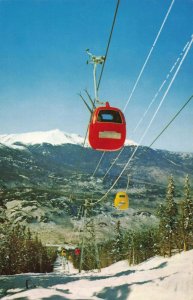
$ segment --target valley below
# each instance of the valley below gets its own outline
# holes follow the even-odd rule
[[[140,146],[137,150],[136,154],[124,173],[113,188],[103,200],[99,201],[111,187],[135,149],[136,145],[126,146],[120,158],[116,159],[118,152],[106,153],[93,177],[96,166],[101,158],[101,152],[94,151],[88,147],[84,148],[80,145],[74,144],[53,145],[48,143],[30,145],[17,142],[10,146],[0,144],[0,221],[8,220],[14,224],[19,223],[30,228],[33,232],[37,234],[45,244],[60,243],[76,243],[80,240],[83,223],[83,216],[86,202],[91,204],[92,208],[89,212],[89,218],[94,217],[98,240],[113,236],[116,223],[119,219],[122,227],[134,229],[143,226],[157,224],[156,211],[159,205],[165,198],[169,176],[173,175],[175,184],[175,198],[177,202],[182,199],[185,176],[189,175],[191,187],[193,184],[193,153],[178,153],[161,150],[156,150],[146,147]],[[125,211],[118,210],[112,205],[117,192],[127,189],[129,197],[129,209]]]

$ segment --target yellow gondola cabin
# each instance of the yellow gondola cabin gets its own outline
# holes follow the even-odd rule
[[[114,204],[115,208],[119,209],[120,210],[125,210],[129,208],[129,198],[126,192],[118,192],[116,195],[114,200]]]

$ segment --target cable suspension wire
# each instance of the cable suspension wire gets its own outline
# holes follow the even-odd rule
[[[157,186],[165,188],[165,185],[164,184],[160,184],[156,183],[158,184],[151,182],[146,181],[133,177],[135,178],[132,178],[131,182],[135,182],[146,185]]]
[[[96,101],[98,97],[97,97],[101,81],[104,69],[105,64],[107,57],[113,32],[116,18],[120,1],[121,0],[118,0],[115,12],[111,29],[110,34],[108,41],[108,42],[105,55],[105,59],[104,59],[100,75],[99,80],[97,85],[96,80],[96,76],[95,78],[96,72],[96,64],[94,65],[95,67],[93,71],[94,73],[94,77],[95,83],[94,81],[95,89],[95,99]],[[83,260],[84,242],[84,237],[82,241],[81,253],[81,257],[80,261],[79,272],[81,271],[82,267]],[[93,174],[95,174],[95,173],[99,166],[105,153],[106,152],[104,152]],[[88,126],[87,129],[86,135],[87,137],[88,130]],[[85,146],[86,136],[85,138],[84,144]],[[84,220],[86,218],[86,214],[85,216]],[[84,231],[86,230],[84,229],[83,229]],[[95,105],[95,102],[94,103]],[[92,196],[93,198],[93,195]]]
[[[142,75],[147,64],[154,49],[161,33],[163,29],[167,19],[169,15],[173,5],[175,1],[176,0],[172,0],[171,4],[162,23],[162,24],[157,35],[149,52],[145,61],[144,65],[143,65],[141,70],[134,85],[130,95],[127,101],[123,110],[123,112],[125,111],[127,107],[130,102],[134,92]]]
[[[101,71],[98,82],[97,87],[97,92],[99,89],[100,85],[104,69],[107,58],[108,53],[112,37],[113,32],[116,19],[117,15],[120,2],[120,0],[118,0],[117,3],[114,15],[112,24],[110,33],[106,49],[105,55],[105,59],[102,65]],[[104,151],[92,175],[93,176],[94,176],[98,169],[103,158],[105,154],[105,153]],[[88,133],[88,128],[87,131]]]
[[[120,173],[119,175],[112,185],[108,190],[105,195],[104,195],[96,202],[94,203],[97,203],[103,200],[109,193],[114,187],[121,177],[128,166],[131,160],[132,160],[140,145],[148,131],[155,118],[169,91],[179,71],[181,66],[189,51],[193,42],[193,36],[192,34],[191,40],[187,48],[179,65],[168,87],[159,104],[158,107],[155,112],[146,129],[139,142],[139,143],[132,154],[128,161],[125,165],[123,169]]]
[[[113,22],[112,24],[110,33],[108,41],[106,50],[104,58],[105,58],[103,63],[102,66],[101,72],[100,74],[98,83],[95,82],[96,89],[95,90],[95,98],[97,98],[96,95],[96,93],[98,93],[99,88],[103,73],[109,49],[112,36],[113,32],[116,19],[119,6],[120,2],[120,0],[118,0],[117,3],[114,15]],[[86,142],[88,131],[88,125],[87,128],[84,140],[83,147],[84,147]],[[96,64],[95,66],[95,70],[93,70],[94,74],[96,70]],[[95,75],[94,78],[96,81]]]
[[[128,178],[126,187],[125,192],[127,193],[128,192],[128,188],[130,183],[130,176],[128,174]]]
[[[94,177],[96,172],[97,171],[100,164],[105,154],[105,152],[102,153],[104,154],[102,154],[98,163],[92,175],[92,177]]]
[[[150,147],[153,145],[164,132],[171,124],[177,117],[181,112],[188,104],[193,98],[193,94],[185,103],[181,108],[175,115],[171,120],[158,135],[149,146]]]
[[[156,99],[159,94],[159,93],[165,84],[166,82],[166,80],[164,80],[164,81],[160,87],[158,91],[155,95],[150,104],[145,112],[143,116],[140,120],[137,125],[133,131],[134,134],[136,130],[139,126],[145,117],[150,108]],[[124,149],[124,146],[120,151],[116,158],[115,158],[113,162],[108,169],[105,174],[103,178],[103,180],[104,180],[116,162],[122,153]],[[167,78],[169,77],[168,75]]]
[[[103,180],[104,180],[114,165],[120,156],[124,149],[124,146],[119,152],[117,156],[114,160],[113,162],[108,169],[102,179]]]
[[[99,90],[100,85],[104,69],[104,68],[106,61],[106,60],[108,53],[111,41],[112,35],[113,32],[116,19],[119,6],[120,2],[120,0],[118,0],[117,3],[115,11],[112,25],[108,41],[106,50],[105,55],[105,60],[102,66],[102,67],[99,79],[98,81],[97,90]]]
[[[133,132],[134,133],[143,120],[148,111],[153,103],[157,97],[159,93],[163,87],[166,81],[165,79],[158,91],[155,95],[153,99],[145,112],[143,116],[138,123]],[[115,158],[113,162],[108,169],[105,174],[103,178],[103,180],[104,180],[114,165],[122,153],[124,149],[124,146],[120,151],[116,158]]]
[[[142,117],[137,124],[133,131],[134,134],[138,128],[143,121],[148,112],[158,96],[161,91],[165,85],[167,81],[170,77],[172,73],[180,59],[180,56],[182,56],[187,47],[189,43],[190,42],[188,42],[180,54],[171,68],[165,79],[162,83],[158,90],[151,101],[148,107],[144,113]]]
[[[153,99],[148,108],[144,114],[143,117],[145,117],[145,115],[148,111],[150,108],[150,107],[153,103],[161,90],[165,84],[167,79],[171,76],[170,75],[179,61],[180,60],[180,56],[182,56],[185,50],[187,50],[188,47],[190,43],[190,41],[188,41],[182,51],[174,64],[171,68],[169,72],[166,77],[166,78],[161,85],[158,91],[155,95]],[[124,149],[125,148],[122,148],[117,156],[114,160],[113,162],[109,168],[106,172],[103,178],[103,181],[107,175],[112,168],[113,166],[120,156]],[[143,119],[139,120],[142,121],[142,120]],[[135,130],[137,127],[136,125],[136,127]]]
[[[170,12],[175,1],[176,0],[172,0],[171,4],[167,12],[160,28],[154,41],[152,46],[146,59],[138,76],[133,88],[129,97],[127,101],[123,110],[123,112],[125,111],[132,97],[135,90],[142,75],[147,64],[154,49],[161,33],[163,29]],[[102,68],[101,75],[99,80],[99,84],[101,79],[104,66],[104,63]],[[117,3],[117,8],[116,10],[114,20],[116,17],[116,15],[118,8],[119,3]],[[120,152],[118,155],[120,156],[124,148],[123,147],[120,151]],[[102,160],[103,159],[100,159],[100,163],[99,162],[97,166],[98,168],[99,166]],[[104,177],[105,178],[109,171],[108,169]],[[96,168],[93,174],[95,174],[97,170],[97,168]],[[108,52],[108,46],[107,48],[107,54]],[[110,167],[111,170],[112,166],[112,164]],[[112,27],[113,28],[114,24]],[[98,86],[99,88],[99,85]]]
[[[190,42],[182,58],[181,62],[180,62],[178,67],[177,67],[176,71],[173,76],[169,85],[168,86],[168,87],[165,92],[153,116],[146,129],[139,142],[139,144],[142,142],[145,136],[154,120],[158,112],[161,107],[161,106],[167,95],[176,77],[180,69],[182,64],[188,53],[191,47],[193,40],[193,34]]]

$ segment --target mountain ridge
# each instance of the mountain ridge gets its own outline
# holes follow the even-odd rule
[[[31,145],[47,143],[48,144],[55,145],[70,144],[83,145],[84,141],[83,137],[77,134],[64,132],[58,129],[52,129],[54,130],[44,131],[39,131],[23,133],[15,134],[1,134],[0,137],[0,144],[3,144],[9,147],[16,148],[19,146],[14,144],[19,143],[20,143],[24,145]],[[133,141],[127,139],[125,143],[125,145],[135,145],[137,144]],[[88,141],[85,146],[89,147]]]
[[[7,186],[12,185],[16,186],[22,182],[17,178],[28,178],[28,183],[33,183],[37,182],[38,186],[41,181],[43,185],[48,183],[54,174],[55,178],[73,178],[74,174],[88,177],[90,179],[101,157],[101,152],[88,148],[84,148],[80,145],[72,144],[52,145],[47,143],[21,146],[23,144],[16,143],[14,148],[2,144],[0,148],[0,164],[1,174],[0,183],[2,182]],[[109,167],[114,163],[113,167],[104,181],[104,185],[107,181],[112,182],[113,178],[118,176],[135,149],[138,148],[135,154],[124,173],[129,174],[133,177],[137,177],[144,181],[148,179],[152,183],[165,184],[169,175],[172,174],[176,177],[178,181],[182,183],[183,177],[187,174],[193,177],[193,153],[177,153],[161,150],[155,150],[147,147],[130,145],[126,147],[116,162],[117,152],[111,152],[107,153],[101,162],[96,174],[96,179],[104,176]],[[127,176],[123,176],[119,182],[125,182]],[[54,185],[60,185],[58,180],[53,182]]]
[[[101,157],[101,152],[92,149],[88,147],[84,148],[80,145],[74,144],[52,145],[47,143],[21,146],[19,142],[14,145],[19,148],[13,148],[2,144],[0,147],[0,220],[6,218],[14,223],[19,222],[23,224],[30,224],[33,230],[40,232],[45,241],[51,239],[50,232],[52,231],[54,238],[58,233],[62,240],[64,230],[62,226],[65,226],[66,235],[72,236],[71,228],[73,223],[78,224],[75,220],[81,208],[84,203],[85,199],[91,199],[97,200],[104,196],[117,178],[128,160],[131,156],[137,146],[133,145],[125,147],[121,155],[114,165],[104,180],[103,178],[106,172],[117,156],[118,152],[112,152],[106,153],[94,177],[92,175]],[[139,146],[132,160],[119,180],[102,204],[96,207],[95,216],[99,215],[101,210],[105,215],[116,219],[121,218],[122,225],[128,222],[135,222],[136,218],[135,212],[131,209],[154,213],[159,204],[165,199],[168,181],[168,177],[172,174],[175,182],[175,200],[180,201],[183,196],[185,176],[189,173],[190,185],[193,186],[193,154],[183,154],[160,150],[156,150],[143,146]],[[119,212],[114,210],[113,201],[116,193],[120,190],[125,190],[128,182],[129,175],[129,183],[128,190],[130,206],[128,212]],[[154,218],[144,217],[140,220],[140,224],[145,224],[142,222],[155,222]]]

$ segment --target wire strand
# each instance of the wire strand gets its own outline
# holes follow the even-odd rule
[[[109,189],[106,193],[106,194],[101,197],[96,203],[100,202],[101,201],[106,197],[116,184],[119,180],[122,175],[128,166],[131,160],[132,160],[140,145],[148,131],[155,118],[169,91],[179,71],[181,66],[189,51],[191,47],[193,40],[193,36],[192,34],[191,40],[188,46],[178,67],[167,89],[158,106],[158,107],[155,112],[146,129],[139,142],[139,143],[132,154],[128,161],[125,165],[124,167],[117,178]]]
[[[100,85],[104,69],[108,53],[110,45],[113,32],[116,19],[117,15],[120,2],[120,0],[118,0],[117,3],[114,15],[113,22],[112,24],[110,33],[108,41],[106,50],[105,54],[105,58],[104,62],[102,66],[101,72],[99,78],[99,80],[97,86],[97,92],[99,89]],[[95,169],[92,176],[94,176],[98,169],[103,158],[105,154],[105,153],[104,151],[100,158],[96,168]],[[87,128],[87,132],[88,134],[88,130]]]
[[[123,147],[117,156],[114,160],[114,161],[106,172],[103,178],[103,181],[107,175],[112,168],[115,163],[120,156],[124,149],[124,147]],[[190,47],[191,47],[191,44],[189,44],[193,42],[190,41],[188,42],[187,42],[180,55],[180,56],[184,54],[185,55],[182,57],[186,58],[184,56],[186,56],[186,52],[188,52]],[[176,65],[179,60],[179,56],[176,61],[170,70],[169,74],[174,70],[174,66],[176,66]],[[164,84],[166,81],[165,79],[164,81],[160,87],[156,95],[157,95],[162,88],[163,88]],[[153,102],[151,102],[148,108],[149,110],[149,108],[152,103]],[[182,60],[179,65],[180,67],[182,63]],[[169,78],[168,74],[166,78]],[[147,125],[150,127],[151,125],[152,124]],[[147,127],[146,129],[145,133],[146,135]],[[186,50],[185,54],[184,52]],[[153,100],[155,98],[154,96]],[[147,110],[146,111],[147,113]]]
[[[130,95],[127,101],[123,110],[123,112],[125,111],[127,107],[131,100],[133,94],[143,73],[147,64],[154,49],[156,45],[160,35],[163,29],[170,12],[175,1],[176,0],[173,0],[168,10],[164,19],[157,35],[150,50],[143,66],[134,85]]]
[[[178,57],[175,62],[170,69],[170,70],[166,77],[162,83],[158,90],[151,101],[148,107],[144,113],[142,117],[137,124],[133,131],[134,134],[138,128],[143,121],[148,112],[158,96],[160,92],[161,92],[167,81],[170,77],[172,73],[180,59],[180,56],[183,55],[184,51],[186,50],[187,46],[190,43],[188,42]]]
[[[112,25],[108,41],[106,50],[105,55],[105,60],[102,66],[102,67],[99,79],[97,86],[97,90],[99,90],[100,85],[104,69],[106,61],[106,60],[108,53],[111,41],[112,35],[113,32],[116,19],[119,6],[120,2],[120,0],[118,0],[117,3],[115,11]]]
[[[171,124],[177,117],[181,112],[188,104],[193,98],[193,94],[185,103],[181,108],[175,115],[171,120],[158,135],[149,146],[150,147],[153,145],[164,132]]]
[[[151,48],[146,59],[138,76],[133,88],[129,97],[127,101],[123,110],[123,112],[125,111],[130,101],[135,90],[142,75],[148,62],[153,51],[155,47],[161,33],[168,17],[173,5],[175,1],[176,0],[172,0],[172,1],[169,8],[167,12],[160,28],[158,32]],[[116,10],[110,36],[109,41],[110,41],[114,25],[119,4],[119,1],[118,1]],[[104,63],[101,71],[101,75],[99,80],[98,89],[99,87],[100,83],[104,67],[105,61]],[[97,163],[97,168],[95,169],[94,174],[96,173],[98,167],[99,167],[102,160],[101,158],[98,164]],[[117,160],[119,156],[120,156],[124,148],[124,146],[120,151],[116,160]],[[105,178],[108,173],[109,172],[113,165],[111,165],[109,169],[106,173],[104,177]],[[108,50],[110,42],[108,42],[108,44],[106,54],[108,53]],[[104,156],[103,154],[102,156]]]
[[[97,171],[100,164],[105,154],[105,152],[102,153],[104,154],[102,154],[98,163],[92,175],[92,177],[94,177],[96,172]]]

